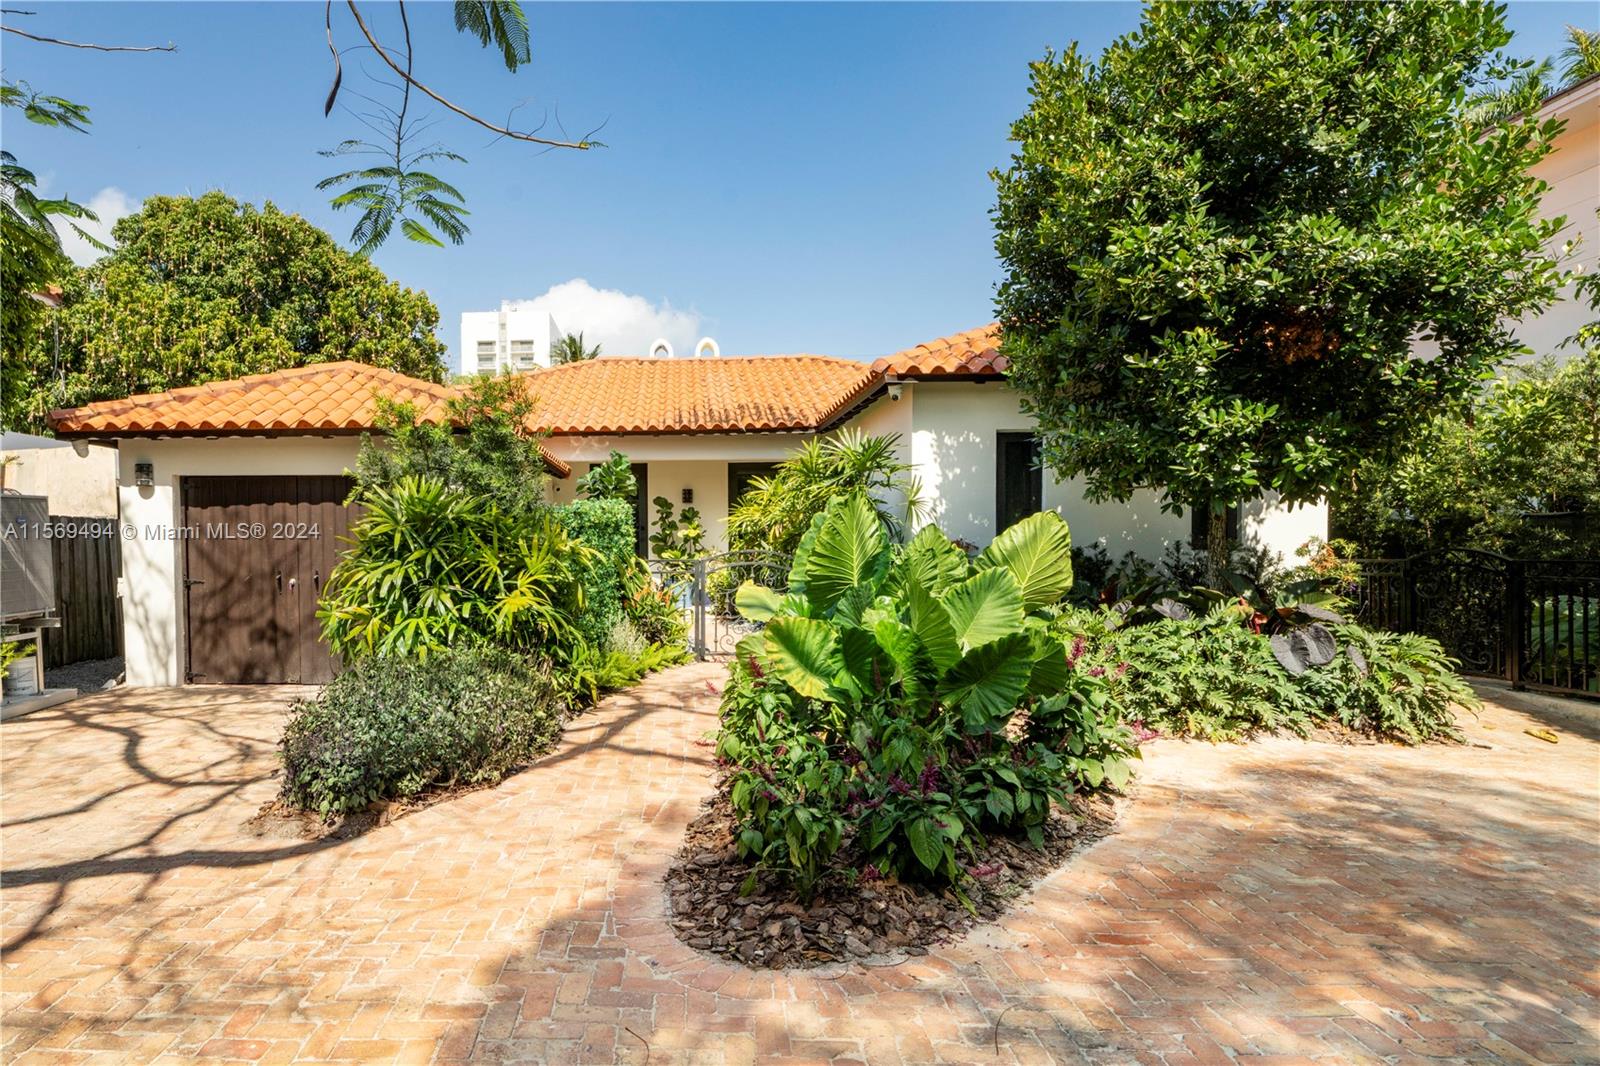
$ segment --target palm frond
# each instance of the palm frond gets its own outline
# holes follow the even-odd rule
[[[1600,73],[1600,31],[1588,31],[1569,25],[1566,29],[1568,43],[1558,55],[1563,64],[1561,70],[1562,87],[1568,87]]]
[[[454,6],[455,24],[458,31],[471,34],[484,46],[496,45],[500,48],[508,70],[514,70],[531,59],[530,38],[527,20],[520,3],[515,0],[457,0]]]

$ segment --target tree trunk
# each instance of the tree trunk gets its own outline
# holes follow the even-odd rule
[[[1207,550],[1207,582],[1212,589],[1225,590],[1225,575],[1228,568],[1230,555],[1227,534],[1228,508],[1209,508],[1208,519]]]

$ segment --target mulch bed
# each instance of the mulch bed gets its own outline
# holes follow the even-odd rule
[[[1023,897],[1033,882],[1063,865],[1074,851],[1110,834],[1117,812],[1110,796],[1074,797],[1070,809],[1056,811],[1046,827],[1043,846],[1035,849],[1026,842],[995,835],[963,862],[973,874],[962,886],[973,907],[970,911],[952,890],[891,880],[853,881],[844,875],[824,879],[808,906],[769,872],[756,872],[756,891],[745,897],[740,890],[755,867],[737,854],[731,809],[725,794],[719,793],[687,830],[684,843],[666,877],[674,932],[686,945],[758,968],[789,969],[852,962],[887,965],[961,938],[975,924],[995,920]],[[854,865],[849,844],[840,854],[843,865]]]

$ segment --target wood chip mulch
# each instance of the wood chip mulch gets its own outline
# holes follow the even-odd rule
[[[977,923],[994,921],[1024,897],[1033,882],[1059,868],[1076,851],[1108,835],[1114,827],[1117,807],[1110,796],[1074,797],[1068,810],[1057,809],[1046,827],[1043,845],[1036,849],[1024,841],[991,834],[986,843],[961,861],[972,875],[961,886],[973,906],[970,911],[952,890],[892,880],[865,880],[842,873],[824,879],[809,905],[768,872],[756,873],[756,890],[746,897],[740,890],[755,867],[737,854],[730,803],[720,792],[686,831],[685,841],[665,877],[675,934],[686,945],[758,968],[807,968],[842,963],[891,964],[961,938]],[[850,844],[840,851],[841,867],[859,867]]]

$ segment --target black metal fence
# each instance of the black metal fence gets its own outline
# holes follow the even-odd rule
[[[1527,560],[1474,549],[1439,549],[1406,558],[1361,560],[1362,582],[1355,596],[1357,619],[1370,626],[1431,636],[1461,662],[1462,673],[1506,679],[1515,687],[1600,699],[1600,559]]]

